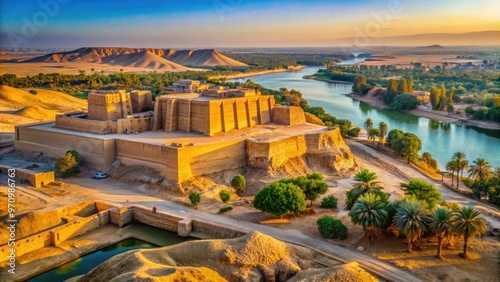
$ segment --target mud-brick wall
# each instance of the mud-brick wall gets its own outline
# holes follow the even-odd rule
[[[72,117],[68,117],[64,115],[56,115],[56,127],[58,128],[76,131],[95,134],[106,134],[117,133],[117,124],[115,121],[107,120],[98,120],[84,119]]]
[[[25,169],[21,169],[17,168],[16,167],[15,176],[18,179],[24,179],[28,180],[31,185],[37,188],[41,187],[50,183],[54,181],[54,173],[53,171],[43,172],[38,172]],[[2,173],[7,174],[9,169],[13,167],[9,167],[0,165],[0,173]]]
[[[16,133],[15,148],[22,151],[42,152],[52,157],[59,157],[71,149],[75,149],[79,152],[81,161],[99,170],[105,170],[115,159],[115,139],[95,138],[81,134],[76,135],[37,129],[36,127],[25,126],[27,127],[16,127]]]
[[[155,145],[151,144],[124,140],[116,140],[116,158],[124,157],[149,162],[165,164],[168,161],[161,157],[162,145]]]
[[[268,141],[250,140],[246,140],[246,151],[247,163],[249,166],[263,169],[274,168],[278,168],[288,161],[289,159],[303,156],[307,150],[304,136],[295,136],[288,138]]]
[[[247,102],[240,99],[237,99],[235,104],[236,110],[235,108],[236,114],[236,128],[239,129],[249,127],[249,117],[247,111],[247,105],[246,107]]]
[[[128,118],[120,119],[116,120],[117,126],[117,133],[126,134],[124,133],[141,132],[151,130],[150,125],[151,117],[147,116],[136,116]]]
[[[221,115],[222,111],[222,106],[220,102],[216,102],[210,101],[209,106],[209,113],[210,113],[208,117],[209,121],[209,135],[213,135],[214,134],[222,131],[223,129],[222,118],[223,116]]]
[[[232,238],[240,237],[246,234],[246,233],[239,230],[215,224],[215,223],[206,222],[198,219],[193,219],[193,232],[202,233],[210,235],[215,238],[221,239]]]
[[[208,126],[209,122],[209,103],[202,101],[191,101],[191,118],[190,116],[191,131],[198,132],[209,135],[209,130]]]
[[[55,228],[51,230],[53,238],[51,243],[55,246],[68,239],[85,233],[98,228],[101,226],[101,213],[110,213],[106,211],[86,218],[71,218],[68,223],[62,226]],[[107,224],[109,221],[104,223],[103,225]],[[104,216],[105,218],[110,216]]]
[[[276,106],[273,111],[273,123],[281,124],[286,125],[293,125],[304,124],[306,123],[305,116],[303,111],[300,107],[290,106]]]
[[[25,254],[39,249],[45,247],[51,246],[52,242],[52,237],[50,231],[42,233],[23,238],[24,239],[16,240],[16,246],[3,245],[0,249],[0,262],[8,260],[7,256],[10,255],[11,248],[15,248],[16,257],[19,257]]]
[[[245,140],[234,140],[232,141],[211,143],[209,144],[197,144],[191,147],[183,148],[189,154],[189,163],[190,169],[193,175],[202,175],[229,169],[233,169],[241,167],[245,165]]]
[[[189,100],[178,100],[176,101],[177,111],[177,128],[178,130],[187,132],[190,131],[189,123],[190,123],[191,106]]]
[[[183,217],[178,217],[174,215],[169,214],[159,213],[159,211],[155,214],[152,213],[152,210],[147,209],[138,207],[133,207],[133,220],[141,223],[156,227],[173,232],[177,232],[178,226],[178,222],[184,219]]]

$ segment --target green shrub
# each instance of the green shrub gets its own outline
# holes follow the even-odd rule
[[[197,209],[198,205],[201,201],[201,194],[197,192],[193,191],[188,194],[188,198],[191,203],[191,204],[195,206],[195,209]]]
[[[474,182],[475,181],[470,178],[465,177],[461,179],[462,183],[467,187],[470,188],[473,184]]]
[[[246,180],[244,176],[240,174],[237,174],[231,181],[231,186],[235,189],[239,196],[245,190],[246,184]]]
[[[409,110],[416,109],[418,105],[418,100],[415,95],[409,94],[401,94],[396,96],[393,100],[392,104],[392,108],[396,110]]]
[[[306,208],[306,197],[302,190],[297,186],[291,183],[285,183],[277,181],[262,189],[255,197],[253,203],[255,208],[267,213],[273,214],[280,217],[286,214],[293,213],[298,213]]]
[[[222,208],[221,208],[218,213],[221,214],[232,210],[234,208],[231,206],[227,206]]]
[[[225,189],[223,190],[221,190],[219,194],[220,197],[223,202],[226,203],[231,199],[231,195],[230,191],[229,191]]]
[[[79,166],[80,162],[79,158],[79,154],[76,150],[72,149],[70,150],[69,150],[65,153],[68,154],[68,153],[71,154],[75,158],[76,164],[73,168],[73,173],[75,174],[79,174],[80,172],[80,168]]]
[[[78,165],[73,155],[69,153],[66,154],[58,158],[54,166],[54,169],[58,175],[64,178],[72,176],[76,174],[74,167]]]
[[[341,221],[330,216],[323,216],[317,220],[317,224],[319,233],[325,238],[332,239],[339,239],[343,240],[348,238],[348,229]]]
[[[321,204],[322,207],[328,208],[337,208],[337,199],[332,195],[330,195],[322,199]]]
[[[347,131],[347,136],[352,137],[356,137],[356,139],[359,135],[361,129],[359,127],[355,127],[350,129]]]
[[[29,93],[35,95],[39,93],[37,91],[32,89],[33,90],[29,90]]]

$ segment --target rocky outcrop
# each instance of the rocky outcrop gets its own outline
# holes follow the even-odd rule
[[[314,133],[277,139],[251,139],[247,140],[246,149],[247,165],[254,168],[264,169],[273,171],[289,173],[293,171],[300,172],[319,171],[341,175],[347,175],[357,166],[350,150],[341,136],[338,128],[326,130]]]
[[[218,240],[189,241],[181,244],[155,249],[139,250],[127,252],[116,256],[103,263],[79,279],[78,282],[95,281],[251,281],[308,281],[305,275],[300,275],[298,280],[293,280],[296,275],[306,270],[311,271],[314,267],[314,263],[321,255],[309,249],[288,244],[282,242],[257,232],[253,232],[242,237],[234,239]],[[314,277],[338,277],[343,279],[338,281],[361,281],[352,275],[371,278],[363,281],[377,281],[375,278],[358,267],[351,271],[351,267],[326,268],[321,272],[314,272]],[[314,281],[335,281],[333,280],[310,280]],[[336,271],[340,271],[341,275],[336,275]]]

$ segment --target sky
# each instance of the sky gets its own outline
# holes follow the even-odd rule
[[[100,46],[180,48],[254,47],[321,46],[340,43],[332,39],[345,38],[345,45],[353,45],[353,37],[380,37],[430,33],[460,33],[500,29],[500,0],[354,0],[346,1],[288,0],[284,1],[270,0],[217,0],[203,1],[181,0],[172,1],[110,0],[0,0],[0,46],[6,48],[76,48],[84,46]]]

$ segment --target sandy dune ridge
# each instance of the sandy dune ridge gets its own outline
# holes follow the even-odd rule
[[[2,85],[0,88],[0,132],[13,132],[15,126],[34,122],[54,120],[56,115],[61,113],[75,111],[80,111],[87,108],[87,101],[60,92],[41,89],[35,89],[38,94],[32,94],[28,92],[30,90],[24,90]]]
[[[36,57],[19,62],[24,63],[91,63],[115,65],[120,65],[128,67],[141,67],[153,69],[170,70],[189,69],[183,65],[190,66],[215,66],[219,65],[230,66],[243,66],[247,65],[219,53],[215,49],[193,50],[180,50],[168,49],[146,48],[123,48],[91,47],[84,47],[72,51],[52,53]]]

